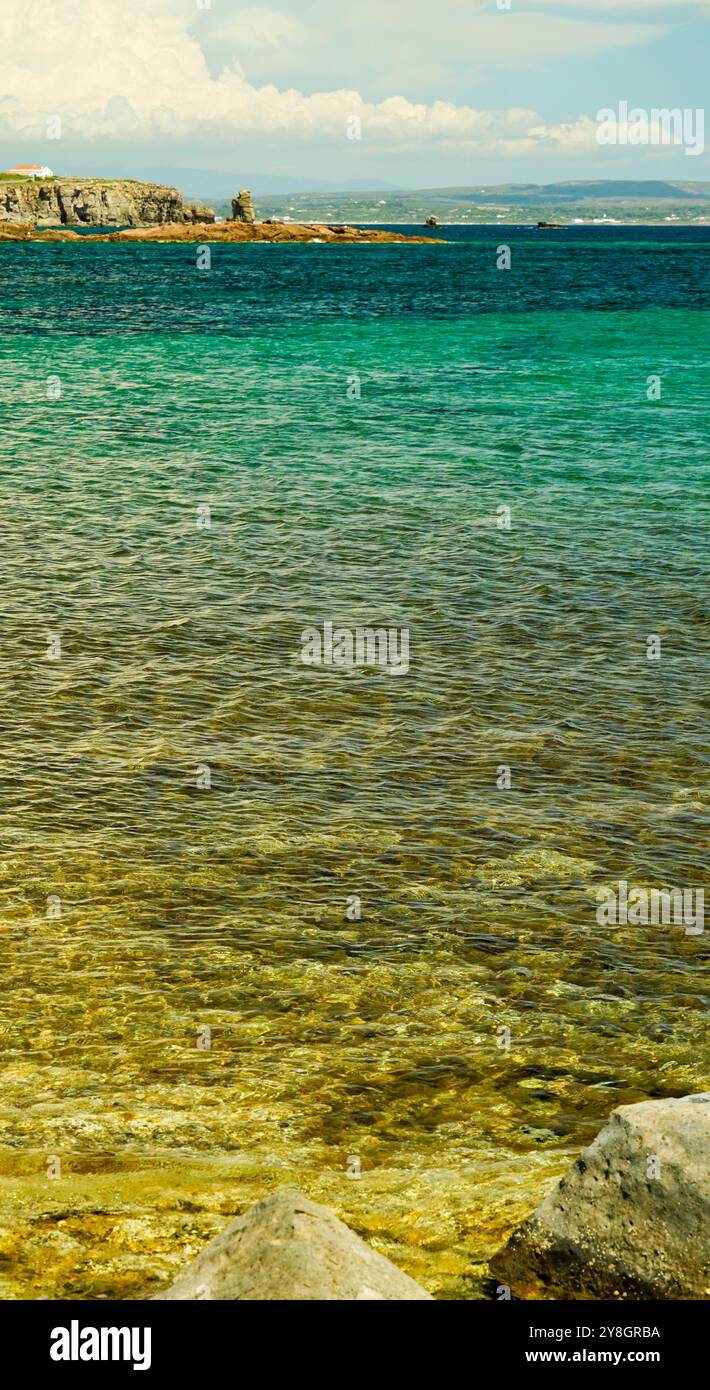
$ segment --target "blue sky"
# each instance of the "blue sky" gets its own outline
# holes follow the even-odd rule
[[[688,156],[681,147],[601,148],[596,140],[596,112],[624,101],[649,111],[656,107],[703,108],[708,84],[710,0],[509,0],[445,0],[277,0],[272,4],[234,0],[2,0],[0,15],[0,162],[4,168],[20,160],[48,164],[58,171],[176,178],[179,170],[214,170],[237,176],[279,176],[303,183],[381,180],[400,187],[589,178],[709,179],[710,155]],[[60,117],[61,139],[47,139],[49,118]],[[361,138],[351,138],[355,117]]]

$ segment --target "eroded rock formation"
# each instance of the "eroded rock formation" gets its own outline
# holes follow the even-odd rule
[[[241,190],[236,198],[232,198],[232,221],[250,224],[254,224],[255,220],[255,214],[251,192],[248,190]]]

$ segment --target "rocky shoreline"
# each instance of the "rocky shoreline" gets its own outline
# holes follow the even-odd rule
[[[495,1297],[534,1299],[710,1299],[710,1092],[674,1099],[618,1107],[595,1140],[490,1263],[491,1274],[503,1281],[495,1290]],[[156,1298],[160,1300],[298,1301],[431,1300],[432,1294],[350,1230],[335,1214],[291,1188],[279,1188],[228,1225]]]
[[[0,240],[14,242],[200,242],[316,242],[436,242],[431,236],[409,236],[400,232],[368,231],[347,225],[310,222],[257,221],[249,189],[243,189],[232,200],[232,221],[218,222],[213,209],[194,203],[186,204],[179,189],[166,187],[160,183],[140,183],[125,179],[50,179],[46,183],[27,179],[0,180]],[[85,228],[81,235],[73,229],[77,227]]]
[[[130,228],[108,233],[92,232],[80,234],[67,227],[44,229],[30,223],[0,222],[0,242],[71,242],[75,244],[118,243],[218,243],[227,244],[257,242],[285,244],[289,243],[390,244],[442,244],[440,239],[344,226],[336,227],[318,224],[301,224],[228,222],[220,223],[169,223],[150,227]]]
[[[219,223],[213,210],[198,204],[186,204],[177,188],[129,181],[67,180],[0,180],[0,241],[127,242],[183,242],[354,243],[377,243],[438,242],[436,238],[396,233],[378,229],[370,231],[344,224],[294,223],[273,219],[257,222],[250,190],[244,188],[232,201],[232,219]],[[81,226],[83,234],[72,229]]]

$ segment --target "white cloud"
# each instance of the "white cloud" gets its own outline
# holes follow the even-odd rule
[[[214,68],[215,59],[229,57],[257,85],[262,81],[292,81],[309,89],[354,86],[376,99],[397,90],[418,98],[467,93],[480,74],[547,67],[562,57],[594,58],[597,54],[642,43],[662,32],[658,25],[641,23],[637,13],[628,23],[609,16],[529,12],[513,0],[513,12],[499,12],[491,0],[380,0],[355,0],[338,4],[330,0],[281,0],[278,11],[266,5],[242,8],[237,0],[213,0],[213,7],[194,27]],[[289,18],[295,26],[282,42],[278,36]],[[234,7],[226,21],[221,18],[225,3]],[[544,10],[546,0],[534,0],[534,11]]]
[[[285,11],[251,5],[217,13],[213,37],[221,37],[226,67],[210,70],[199,37],[210,13],[199,15],[193,0],[1,0],[0,27],[0,136],[41,138],[49,115],[61,115],[65,138],[223,142],[268,135],[323,141],[345,139],[346,122],[355,114],[362,119],[362,142],[376,142],[383,148],[415,148],[425,143],[488,153],[525,153],[538,149],[575,152],[595,146],[593,121],[587,116],[565,125],[546,125],[533,110],[483,111],[442,99],[421,103],[396,94],[374,101],[347,87],[306,93],[248,81],[237,50],[284,48],[304,38],[304,25]],[[599,26],[587,21],[567,22],[540,14],[517,15],[513,29],[505,24],[510,15],[483,14],[462,0],[444,0],[442,5],[473,23],[483,52],[502,44],[510,66],[521,60],[523,49],[559,53],[634,42],[644,26]],[[425,9],[414,1],[390,0],[389,23],[410,20],[409,29],[418,36]],[[358,5],[341,7],[339,13],[357,27],[382,15],[381,1],[361,0]],[[428,31],[433,36],[442,15],[432,16],[426,3]],[[302,6],[312,20],[320,0],[312,0]],[[416,48],[426,60],[426,48],[417,36]]]
[[[214,17],[215,23],[210,32],[210,37],[219,44],[234,47],[240,53],[272,54],[284,46],[303,45],[307,40],[308,30],[301,21],[285,11],[254,6],[250,6],[225,16],[220,11],[206,13],[205,19]]]

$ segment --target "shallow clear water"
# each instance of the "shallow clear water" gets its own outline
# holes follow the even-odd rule
[[[707,879],[707,793],[709,233],[637,229],[545,235],[500,228],[459,231],[447,247],[213,246],[211,273],[196,270],[194,246],[0,246],[0,492],[3,513],[1,899],[0,1296],[134,1297],[154,1289],[233,1213],[285,1181],[328,1203],[436,1293],[458,1298],[485,1294],[486,1259],[617,1104],[707,1087],[708,939],[672,926],[599,927],[595,917],[599,885],[703,887]],[[410,629],[410,673],[309,668],[300,663],[302,629],[324,622]],[[512,270],[494,268],[500,243],[512,246]],[[648,633],[661,635],[662,660],[646,659]],[[647,400],[648,375],[661,376],[661,401]],[[362,920],[346,919],[349,895],[361,897]],[[511,790],[496,788],[499,766],[511,766]],[[511,530],[497,526],[500,505],[512,508]]]

